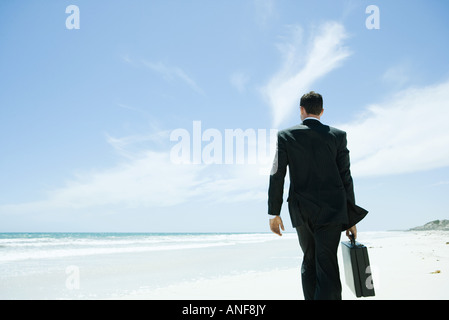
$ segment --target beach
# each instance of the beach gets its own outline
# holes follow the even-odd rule
[[[302,258],[296,233],[286,233],[281,237],[268,233],[166,234],[12,234],[2,233],[0,237],[0,299],[85,299],[188,300],[303,300],[300,275],[300,266]],[[449,232],[439,231],[379,231],[375,232],[359,232],[358,241],[368,248],[372,272],[372,277],[376,295],[368,298],[356,298],[345,283],[344,267],[340,247],[338,253],[342,286],[342,298],[346,300],[359,299],[367,300],[416,299],[449,299]],[[341,241],[348,241],[342,232]]]
[[[342,299],[347,300],[361,299],[372,300],[449,300],[449,232],[427,231],[415,232],[369,232],[360,234],[359,238],[368,248],[372,271],[373,282],[376,294],[374,297],[356,298],[345,282],[344,269],[340,247],[338,254],[342,286]],[[299,300],[303,299],[300,276],[299,267],[260,272],[251,272],[239,275],[224,276],[219,278],[188,282],[157,289],[150,293],[127,297],[133,299],[181,299],[185,297],[192,299],[214,299]],[[290,237],[286,241],[297,241]]]

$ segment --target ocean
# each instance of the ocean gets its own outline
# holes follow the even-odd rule
[[[184,282],[244,273],[296,267],[300,265],[300,251],[295,234],[285,234],[282,238],[269,233],[209,233],[205,234],[191,233],[0,233],[0,299],[117,299],[147,292],[161,287]]]

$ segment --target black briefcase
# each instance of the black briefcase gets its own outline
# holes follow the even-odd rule
[[[346,283],[353,293],[358,297],[367,297],[375,295],[371,272],[371,269],[369,260],[367,247],[362,244],[358,243],[352,238],[351,241],[341,242],[342,246],[342,250]]]

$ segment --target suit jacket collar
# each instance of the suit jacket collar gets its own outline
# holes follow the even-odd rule
[[[313,118],[309,117],[311,118],[308,118],[304,119],[303,123],[302,124],[307,126],[311,126],[322,125],[321,121],[319,119]]]

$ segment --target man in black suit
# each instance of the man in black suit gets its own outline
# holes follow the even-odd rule
[[[301,97],[300,108],[302,124],[279,132],[278,136],[276,156],[270,177],[268,196],[268,214],[274,216],[270,221],[270,229],[278,235],[282,235],[280,229],[285,230],[280,215],[283,198],[284,182],[287,166],[289,167],[290,187],[287,201],[292,224],[297,231],[300,245],[304,255],[301,271],[302,285],[305,299],[341,299],[341,286],[337,256],[337,250],[340,240],[341,232],[345,229],[348,236],[352,234],[356,237],[357,230],[352,218],[348,217],[348,210],[355,207],[355,199],[353,187],[353,182],[350,171],[350,161],[345,132],[321,123],[320,119],[323,113],[323,100],[321,95],[312,91]],[[362,219],[361,215],[356,221]]]

